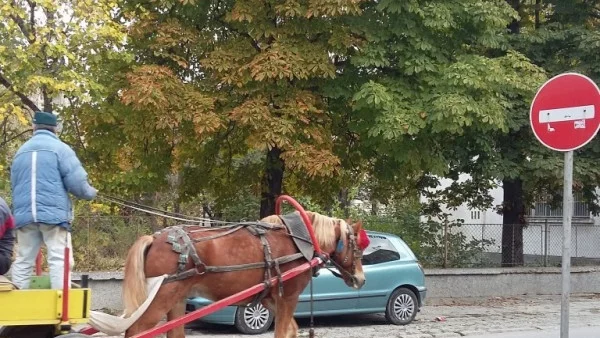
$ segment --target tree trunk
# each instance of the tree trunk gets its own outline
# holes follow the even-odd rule
[[[540,27],[540,20],[541,4],[541,0],[536,0],[535,5],[535,16],[534,14],[535,20],[535,26],[534,26],[536,30]]]
[[[521,178],[515,179],[506,179],[502,181],[504,190],[503,207],[502,256],[502,266],[523,266],[523,226],[524,208],[522,182]],[[515,19],[507,26],[511,34],[520,34],[520,21]],[[517,12],[520,12],[521,0],[506,0]],[[512,133],[512,140],[520,137],[519,130]]]
[[[338,199],[340,208],[342,209],[345,218],[349,218],[349,193],[348,188],[342,188],[339,193]]]
[[[267,153],[265,169],[262,180],[260,218],[275,214],[275,200],[282,192],[283,175],[285,166],[285,164],[281,156],[282,151],[277,147],[272,147]]]
[[[517,19],[513,19],[513,21],[509,24],[508,28],[512,34],[519,34],[520,32],[520,23]],[[520,12],[521,0],[507,0],[507,1],[513,8],[514,9],[521,14]]]
[[[515,179],[513,180],[504,180],[503,183],[504,194],[502,211],[503,211],[502,251],[502,266],[522,266],[524,262],[523,257],[523,231],[525,208],[523,198],[522,179]]]
[[[379,214],[379,202],[376,200],[371,200],[371,215],[376,216]]]
[[[52,113],[53,111],[52,98],[48,93],[46,85],[42,85],[42,92],[43,106],[44,112]]]

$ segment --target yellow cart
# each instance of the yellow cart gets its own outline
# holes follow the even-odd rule
[[[86,324],[89,320],[91,305],[91,291],[87,286],[87,276],[82,276],[82,287],[72,287],[66,293],[67,287],[66,282],[62,289],[51,289],[49,276],[41,276],[41,271],[38,264],[37,275],[33,277],[30,288],[25,290],[19,290],[7,279],[0,275],[0,338],[18,338],[89,337],[89,335],[73,332],[72,327],[77,324]],[[65,271],[68,271],[68,262],[66,262]],[[69,257],[68,253],[64,256]]]

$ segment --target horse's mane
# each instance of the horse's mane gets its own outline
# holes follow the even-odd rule
[[[312,224],[315,231],[315,236],[321,249],[325,251],[330,251],[334,249],[336,245],[336,239],[335,226],[338,221],[340,224],[340,238],[345,238],[347,234],[347,228],[345,220],[330,217],[314,212],[307,212],[307,213],[311,219]]]
[[[336,222],[340,222],[340,238],[345,238],[347,235],[348,228],[345,221],[341,219],[329,217],[315,212],[307,211],[307,214],[311,220],[312,225],[315,232],[315,236],[321,249],[325,251],[332,251],[336,245],[336,239],[335,228]],[[261,219],[261,221],[278,224],[283,224],[280,218],[276,215],[271,215]]]

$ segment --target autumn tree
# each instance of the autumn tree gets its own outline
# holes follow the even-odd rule
[[[111,11],[115,11],[115,3],[111,1],[56,1],[1,0],[0,7],[3,19],[0,23],[0,169],[7,169],[8,156],[18,147],[30,130],[31,114],[36,111],[58,112],[65,125],[65,130],[73,131],[77,129],[78,121],[72,110],[84,104],[95,104],[103,99],[105,89],[97,80],[104,61],[120,57],[125,36],[121,24],[114,21]],[[0,185],[8,180],[8,170],[3,170],[0,180]],[[71,139],[81,141],[82,137],[74,137]]]
[[[128,2],[125,8],[132,14],[131,49],[137,61],[124,77],[117,76],[123,87],[118,96],[118,101],[105,108],[103,114],[89,117],[88,133],[113,133],[102,140],[94,136],[98,157],[118,161],[121,173],[114,175],[121,183],[146,181],[164,185],[166,176],[178,174],[181,197],[185,199],[209,192],[212,196],[234,196],[243,190],[261,195],[260,215],[273,214],[275,197],[283,192],[284,176],[297,173],[304,178],[332,177],[339,168],[340,160],[333,152],[332,118],[320,89],[326,81],[336,77],[340,63],[359,43],[349,27],[348,20],[361,12],[358,1],[287,1],[254,0],[250,1],[216,1],[185,3],[177,1],[147,2]]]

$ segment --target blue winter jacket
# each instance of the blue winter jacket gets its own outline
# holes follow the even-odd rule
[[[13,205],[13,213],[16,227],[19,228],[35,222],[63,226],[70,230],[70,224],[73,218],[72,205],[68,192],[82,199],[91,200],[96,196],[97,190],[90,186],[87,174],[73,150],[59,139],[54,133],[46,130],[37,130],[29,141],[23,144],[16,154],[11,167],[11,178]]]

